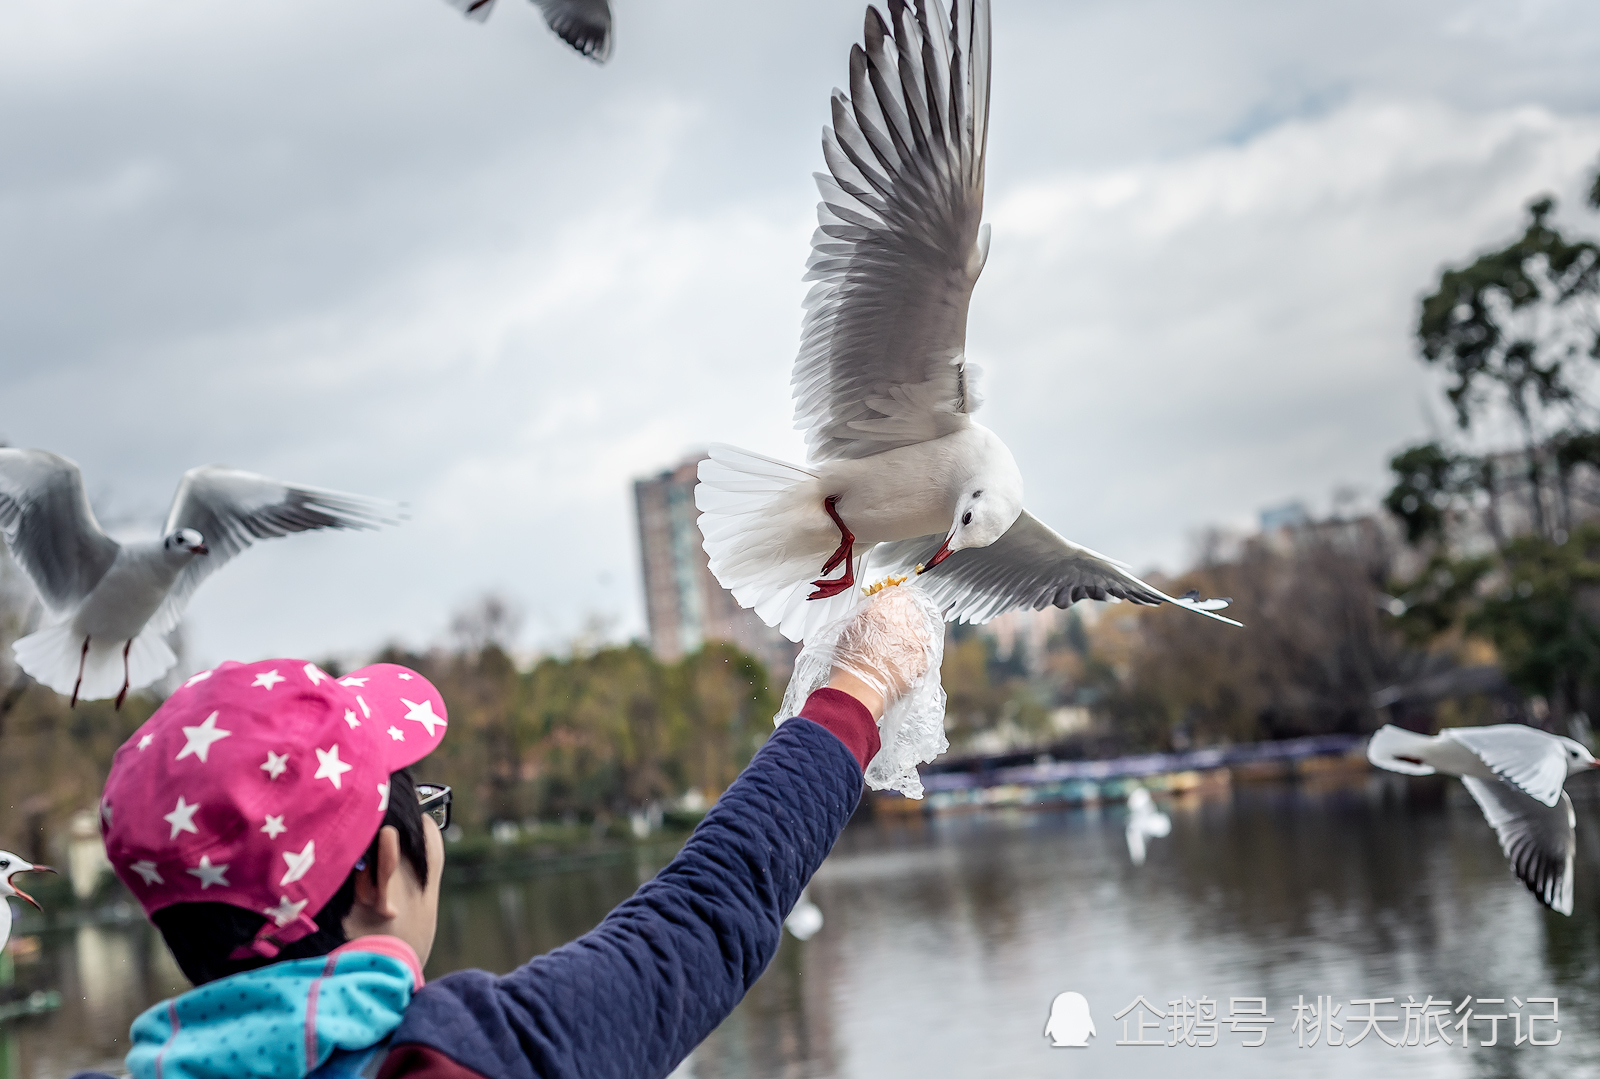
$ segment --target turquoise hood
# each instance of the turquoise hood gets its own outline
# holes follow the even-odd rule
[[[302,1079],[327,1064],[337,1073],[358,1070],[398,1025],[413,993],[422,986],[421,966],[411,946],[393,936],[360,937],[325,956],[281,962],[212,982],[149,1008],[133,1022],[126,1066],[135,1079]]]

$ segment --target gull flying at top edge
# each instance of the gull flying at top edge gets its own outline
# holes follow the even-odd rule
[[[603,64],[609,58],[612,45],[612,15],[608,0],[531,0],[541,11],[550,29],[581,54]],[[481,22],[488,19],[496,0],[447,0],[469,18]]]
[[[89,504],[79,467],[72,461],[44,450],[0,448],[0,534],[57,619],[13,645],[20,667],[37,681],[77,700],[116,697],[119,708],[128,690],[150,684],[177,663],[163,637],[177,626],[189,598],[204,579],[257,540],[317,529],[371,529],[394,522],[391,504],[355,495],[288,484],[256,474],[213,465],[189,469],[179,483],[160,540],[122,545],[103,533]]]
[[[729,446],[715,445],[700,466],[696,500],[712,572],[738,601],[793,640],[803,640],[858,602],[857,579],[925,571],[920,581],[953,621],[983,622],[1012,609],[1062,607],[1087,598],[1157,605],[1170,602],[1237,626],[1214,612],[1229,601],[1170,596],[1133,576],[1126,565],[1066,540],[1022,508],[1022,475],[1004,442],[970,418],[980,402],[964,349],[969,298],[987,257],[990,231],[981,222],[990,80],[990,15],[987,0],[957,0],[947,12],[936,3],[890,0],[887,16],[868,8],[863,45],[851,47],[849,94],[835,90],[822,148],[829,172],[816,176],[822,199],[806,278],[815,282],[805,301],[802,342],[792,376],[797,427],[806,431],[811,463],[802,468]]]

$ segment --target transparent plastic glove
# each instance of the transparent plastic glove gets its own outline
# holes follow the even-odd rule
[[[949,747],[944,731],[946,697],[940,679],[944,638],[944,619],[932,599],[914,582],[883,589],[874,597],[812,636],[799,655],[775,725],[798,713],[811,692],[828,684],[835,669],[846,671],[883,694],[886,707],[879,724],[882,747],[866,768],[866,781],[873,790],[893,789],[910,798],[922,798],[923,790],[915,765],[930,762]]]

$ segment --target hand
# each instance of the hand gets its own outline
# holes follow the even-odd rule
[[[849,618],[836,641],[828,686],[850,694],[866,706],[876,720],[927,672],[931,653],[930,620],[908,588],[896,586],[883,589]]]

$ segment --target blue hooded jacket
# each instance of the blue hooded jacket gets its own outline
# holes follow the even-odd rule
[[[401,1079],[661,1079],[729,1014],[778,951],[784,919],[847,822],[860,797],[864,765],[878,751],[878,729],[865,707],[845,693],[825,688],[812,695],[800,716],[781,725],[715,805],[671,863],[585,935],[500,977],[480,970],[457,971],[421,988],[411,949],[393,938],[363,937],[324,957],[280,963],[207,984],[148,1010],[135,1022],[128,1066],[135,1079],[210,1079],[223,1076],[268,1079]],[[98,1073],[82,1073],[73,1079],[110,1079]]]

